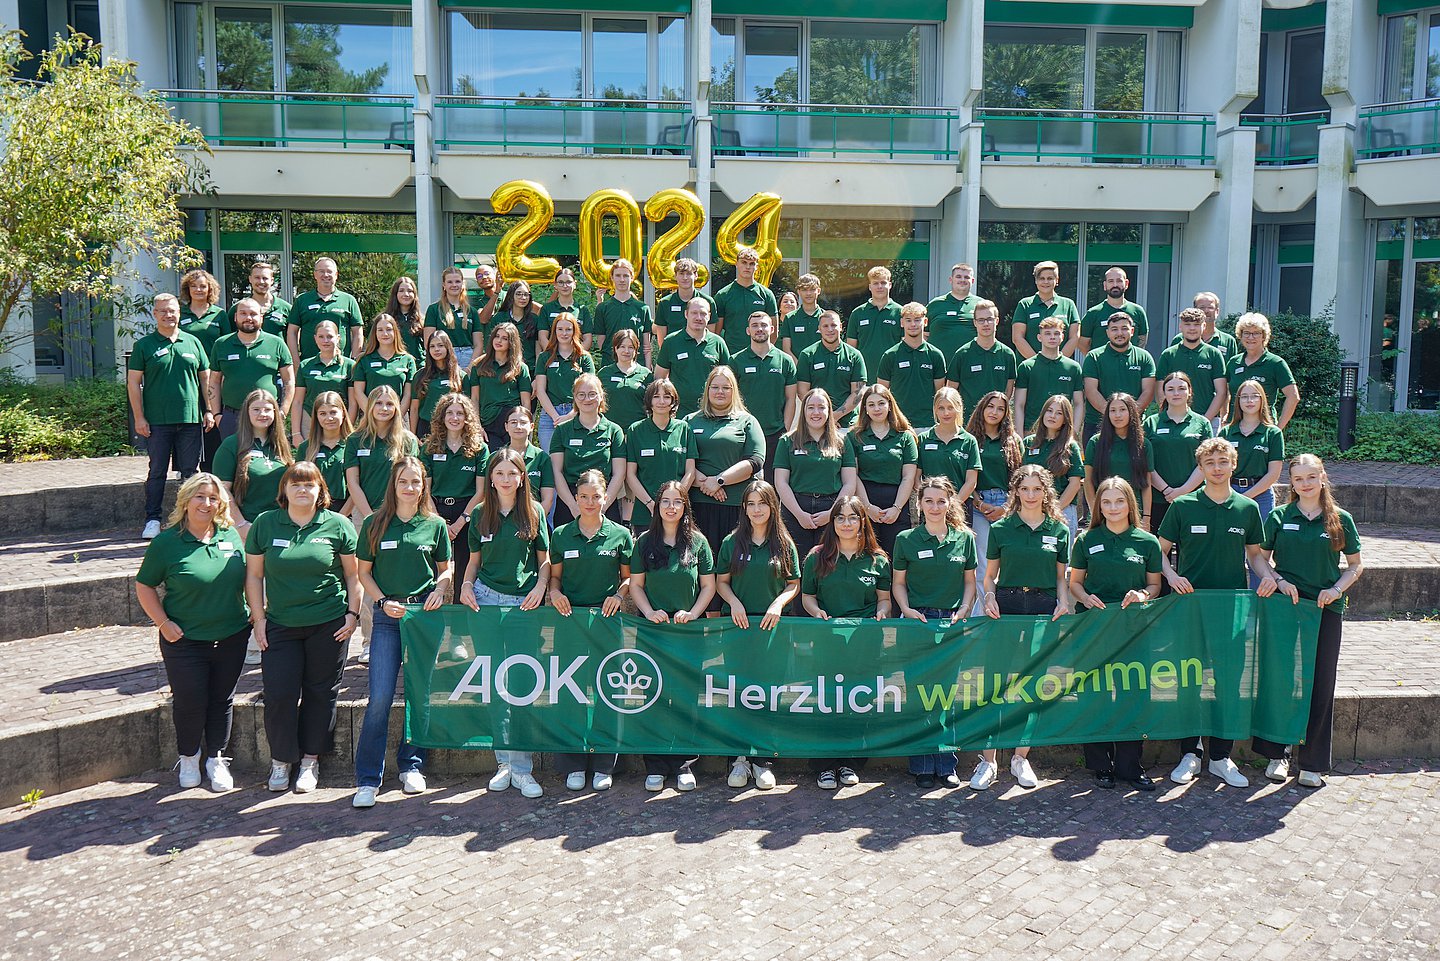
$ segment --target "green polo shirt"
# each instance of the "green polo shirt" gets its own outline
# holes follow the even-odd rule
[[[1137,339],[1148,336],[1149,328],[1147,314],[1143,307],[1126,299],[1120,308],[1111,306],[1107,299],[1091,307],[1086,311],[1081,320],[1080,337],[1089,339],[1093,342],[1106,340],[1106,328],[1110,317],[1115,313],[1123,312],[1131,318],[1134,329],[1133,337]]]
[[[1129,528],[1124,532],[1116,535],[1103,523],[1097,527],[1084,530],[1077,536],[1071,556],[1071,568],[1086,571],[1084,583],[1085,590],[1107,604],[1122,602],[1129,591],[1147,589],[1147,575],[1161,573],[1162,552],[1156,536],[1136,527]]]
[[[807,440],[801,447],[796,448],[792,436],[787,434],[779,439],[774,462],[774,469],[789,471],[789,486],[793,492],[828,497],[837,496],[843,484],[841,473],[842,467],[856,467],[854,449],[841,437],[838,451],[827,456],[815,440]]]
[[[382,503],[394,464],[381,440],[371,437],[364,437],[358,432],[351,435],[346,441],[344,459],[346,469],[353,467],[359,471],[359,485],[372,509],[377,509]],[[408,430],[403,433],[403,455],[418,456],[420,452],[417,439]]]
[[[968,529],[948,528],[943,537],[937,537],[929,532],[923,523],[897,535],[893,557],[893,570],[906,572],[905,585],[910,607],[955,611],[961,606],[965,588],[964,572],[977,569],[977,558],[974,534]]]
[[[305,390],[304,409],[305,413],[312,413],[315,399],[322,393],[332,391],[339,393],[348,406],[350,395],[350,388],[353,382],[352,375],[355,364],[354,359],[337,352],[333,361],[326,365],[317,353],[301,363],[297,371],[296,386]]]
[[[647,568],[645,564],[645,547],[653,535],[653,531],[647,531],[639,536],[632,551],[630,565],[632,575],[643,572],[645,592],[652,608],[672,613],[692,608],[699,596],[699,576],[714,574],[713,554],[708,542],[699,531],[692,532],[690,545],[691,561],[686,564],[679,546],[670,546],[664,566]]]
[[[858,553],[851,558],[837,553],[835,568],[822,579],[817,574],[818,552],[813,552],[804,559],[801,581],[801,593],[816,597],[819,607],[833,618],[871,618],[876,616],[878,609],[878,591],[890,592],[892,581],[890,562],[884,554],[872,555]]]
[[[1238,342],[1233,335],[1217,329],[1211,338],[1202,342],[1218,349],[1223,357],[1227,359],[1240,352],[1240,348]],[[1183,343],[1183,334],[1177,333],[1172,339],[1171,346]]]
[[[657,300],[654,316],[654,325],[663,331],[663,335],[668,337],[671,333],[683,330],[687,324],[686,311],[689,301],[698,297],[708,303],[710,307],[709,325],[713,328],[718,319],[718,311],[715,299],[708,294],[697,289],[689,298],[682,298],[677,290],[668,292]]]
[[[498,368],[493,375],[481,375],[479,364],[472,365],[465,376],[464,389],[467,393],[474,392],[477,397],[476,406],[482,423],[489,424],[521,403],[521,394],[531,392],[533,386],[529,367],[522,363],[516,378],[502,382]]]
[[[555,488],[553,464],[548,454],[535,444],[528,444],[523,456],[532,497],[540,501],[542,488]]]
[[[1176,423],[1163,408],[1146,418],[1144,424],[1147,452],[1153,469],[1171,487],[1182,485],[1197,467],[1195,452],[1202,441],[1213,436],[1210,422],[1202,415],[1191,409],[1183,420]]]
[[[1215,398],[1214,380],[1226,378],[1226,360],[1219,350],[1202,342],[1192,349],[1182,343],[1168,347],[1161,353],[1156,362],[1157,392],[1159,383],[1169,374],[1178,371],[1186,373],[1190,377],[1192,388],[1192,408],[1203,415]]]
[[[1248,435],[1243,433],[1238,425],[1226,425],[1218,435],[1236,449],[1238,460],[1233,476],[1243,478],[1259,478],[1269,471],[1271,461],[1284,461],[1286,455],[1283,433],[1275,426],[1261,423]]]
[[[625,438],[625,456],[628,463],[635,465],[636,476],[642,487],[653,499],[661,484],[684,477],[686,460],[698,458],[695,439],[686,420],[672,418],[665,428],[659,428],[651,418],[643,418],[633,423]],[[637,499],[633,509],[632,522],[637,529],[649,525],[652,516],[648,507]]]
[[[845,338],[853,343],[864,358],[868,381],[873,383],[879,376],[879,365],[884,353],[902,340],[901,305],[891,300],[882,307],[876,307],[872,301],[868,300],[852,311],[845,327]]]
[[[978,444],[974,436],[961,428],[948,443],[939,437],[934,426],[920,432],[917,437],[918,460],[921,476],[944,476],[950,479],[958,491],[964,487],[969,471],[979,469],[980,453]]]
[[[1252,363],[1247,363],[1242,352],[1231,356],[1226,363],[1231,412],[1238,410],[1237,391],[1246,380],[1255,380],[1263,387],[1270,404],[1273,416],[1278,419],[1283,388],[1297,383],[1288,365],[1283,358],[1267,350],[1259,359]]]
[[[414,380],[418,372],[415,358],[407,353],[397,352],[387,359],[377,351],[363,356],[358,360],[352,374],[353,380],[365,398],[382,385],[391,387],[400,398],[404,396],[406,386]]]
[[[434,453],[424,450],[420,456],[432,483],[431,493],[434,498],[459,498],[467,501],[476,494],[477,479],[484,477],[489,455],[482,438],[481,446],[475,453],[466,455],[462,450],[453,450],[442,442],[442,451]]]
[[[148,333],[135,343],[127,363],[127,370],[142,372],[142,406],[145,419],[155,425],[198,424],[202,418],[202,404],[200,374],[210,368],[209,356],[197,338],[178,330],[173,341],[156,332]]]
[[[1069,555],[1069,531],[1065,522],[1046,517],[1037,528],[1032,528],[1016,513],[1002,517],[990,526],[987,547],[987,560],[999,560],[999,572],[996,585],[1002,588],[1035,588],[1054,591],[1057,583],[1057,564],[1063,567]]]
[[[842,340],[833,352],[821,341],[802,351],[797,359],[797,383],[807,384],[809,388],[824,389],[831,400],[833,409],[837,409],[848,400],[854,385],[867,383],[867,367],[863,356],[858,349]],[[841,424],[852,422],[856,413],[852,410]]]
[[[445,331],[455,347],[472,347],[472,334],[480,329],[479,312],[475,305],[471,303],[468,310],[438,300],[427,307],[424,318],[424,328]]]
[[[224,407],[239,410],[250,392],[260,388],[278,399],[280,387],[279,370],[292,364],[291,352],[280,337],[260,331],[252,345],[247,346],[241,342],[239,333],[225,335],[216,341],[212,357],[212,369],[222,375],[221,402]]]
[[[760,357],[749,347],[732,357],[731,362],[746,407],[758,420],[765,435],[770,436],[789,427],[784,420],[786,389],[795,387],[797,380],[797,369],[794,359],[773,344],[764,358]]]
[[[560,455],[563,459],[563,476],[572,490],[580,475],[587,470],[597,469],[608,479],[612,474],[612,460],[625,457],[625,437],[622,429],[604,416],[599,417],[593,429],[585,427],[577,416],[556,426],[550,445],[551,456]]]
[[[732,353],[722,338],[707,329],[699,341],[692,337],[687,329],[681,329],[666,337],[653,361],[657,368],[665,368],[679,395],[679,410],[682,415],[691,413],[698,409],[707,378],[715,367],[730,364]]]
[[[900,408],[916,430],[931,426],[934,422],[932,407],[936,390],[935,380],[944,381],[946,374],[946,359],[940,350],[925,340],[916,348],[903,340],[882,354],[876,379],[887,382]]]
[[[1263,543],[1263,532],[1260,511],[1255,501],[1231,491],[1224,501],[1217,503],[1201,488],[1172,502],[1161,523],[1157,536],[1178,546],[1177,573],[1189,580],[1195,589],[1245,590],[1248,584],[1245,547]]]
[[[1011,381],[1017,381],[1017,357],[1013,350],[997,340],[987,351],[978,341],[972,340],[953,353],[947,369],[948,380],[957,384],[967,413],[975,408],[984,395],[992,391],[1005,392]]]
[[[746,349],[750,341],[748,330],[748,319],[751,313],[762,310],[773,318],[777,318],[778,310],[776,297],[768,287],[757,282],[748,287],[732,282],[716,292],[714,304],[714,317],[718,325],[723,323],[721,334],[732,355]]]
[[[729,585],[748,615],[763,615],[791,580],[799,580],[800,564],[797,550],[793,542],[788,542],[785,558],[778,573],[771,563],[771,553],[768,542],[752,543],[741,550],[743,565],[738,572],[731,573],[737,550],[734,533],[725,536],[718,552],[715,569],[718,574],[731,574]]]
[[[462,373],[459,385],[453,385],[440,374],[427,381],[423,380],[423,369],[412,383],[412,401],[418,400],[419,405],[417,413],[418,419],[427,422],[433,420],[435,408],[443,398],[451,393],[464,393],[464,378]]]
[[[856,462],[859,479],[863,482],[887,485],[898,485],[902,482],[904,466],[919,463],[919,455],[916,435],[910,431],[889,430],[884,438],[877,437],[869,425],[858,432],[847,433],[846,438]]]
[[[423,516],[418,513],[407,522],[393,516],[386,527],[376,549],[371,548],[371,535],[377,515],[373,514],[365,518],[359,531],[356,555],[359,560],[372,562],[372,576],[386,597],[410,597],[429,594],[436,586],[437,564],[451,560],[451,544],[446,521],[437,515]]]
[[[357,301],[352,295],[336,288],[328,297],[321,297],[316,290],[305,291],[296,297],[289,315],[287,327],[295,327],[298,331],[298,341],[302,360],[318,353],[319,349],[314,340],[315,327],[324,320],[331,320],[338,329],[337,349],[342,353],[350,354],[349,331],[351,327],[364,327],[364,318]]]
[[[1004,436],[989,437],[984,431],[975,438],[979,449],[979,476],[976,487],[977,491],[997,489],[1008,492],[1010,485],[1011,469],[1005,457]]]
[[[1153,357],[1146,351],[1133,343],[1124,351],[1117,350],[1107,343],[1088,352],[1082,365],[1082,372],[1085,379],[1096,378],[1101,395],[1107,399],[1117,392],[1127,393],[1138,400],[1143,389],[1143,379],[1155,377],[1156,366]],[[1093,409],[1093,404],[1087,403],[1086,421],[1098,424],[1104,412]]]
[[[212,305],[201,315],[196,315],[188,304],[182,304],[179,329],[183,332],[195,337],[205,349],[208,356],[213,358],[215,342],[228,332],[226,313],[219,305]]]
[[[277,296],[272,296],[270,305],[264,312],[262,318],[262,329],[265,333],[269,333],[284,339],[289,316],[292,309],[291,303]],[[234,323],[237,301],[226,310],[225,332],[232,333],[237,329]]]
[[[597,374],[605,391],[607,404],[607,417],[624,428],[645,417],[643,401],[645,389],[654,379],[653,372],[636,362],[628,373],[624,372],[614,363],[601,368]]]
[[[1265,550],[1273,551],[1272,562],[1279,576],[1295,585],[1304,599],[1315,600],[1320,592],[1333,587],[1338,578],[1343,555],[1355,554],[1361,552],[1361,543],[1353,517],[1344,509],[1337,509],[1343,532],[1343,544],[1335,544],[1326,531],[1323,514],[1308,520],[1294,501],[1284,507],[1273,510],[1266,518],[1263,525]],[[1329,607],[1340,613],[1344,612],[1347,599],[1344,594]]]
[[[1015,377],[1017,390],[1026,389],[1025,405],[1027,417],[1036,417],[1050,397],[1058,395],[1073,402],[1075,392],[1083,390],[1083,372],[1080,364],[1071,358],[1061,356],[1053,360],[1039,353],[1019,363]]]
[[[331,447],[327,447],[311,439],[302,442],[295,455],[297,461],[308,460],[316,465],[324,480],[331,499],[331,506],[337,508],[349,498],[348,486],[345,470],[345,446],[343,442]]]
[[[202,542],[190,533],[182,522],[161,531],[147,546],[136,578],[138,583],[154,588],[164,587],[162,602],[166,616],[179,625],[185,638],[198,641],[219,641],[246,629],[249,624],[249,611],[244,592],[246,564],[243,540],[233,527],[217,528],[210,542]]]
[[[249,455],[246,473],[246,488],[239,504],[241,516],[253,522],[260,514],[275,508],[282,477],[288,465],[277,457],[273,447],[256,441]],[[213,458],[213,473],[221,480],[234,486],[239,470],[238,435],[231,435],[222,441]]]
[[[1040,353],[1039,325],[1041,321],[1051,316],[1059,317],[1065,324],[1067,341],[1070,325],[1080,323],[1081,317],[1075,302],[1069,298],[1056,294],[1052,303],[1047,306],[1037,293],[1019,301],[1011,318],[1013,324],[1024,324],[1024,336],[1035,353]]]
[[[360,598],[350,599],[346,587],[342,557],[356,555],[357,534],[351,522],[340,514],[327,510],[318,511],[304,527],[297,525],[285,509],[272,509],[260,515],[249,530],[246,545],[246,554],[264,556],[266,617],[285,627],[303,627],[317,625],[341,618],[360,603]]]
[[[536,380],[542,375],[545,379],[545,389],[552,405],[573,404],[574,381],[583,373],[595,373],[596,368],[593,359],[589,353],[582,350],[577,345],[570,358],[559,357],[555,351],[546,352],[539,358],[535,375]]]
[[[602,517],[600,526],[594,536],[588,537],[581,531],[579,519],[563,525],[555,531],[551,539],[551,563],[562,566],[558,587],[574,607],[598,607],[619,589],[622,566],[628,567],[634,546],[633,537],[627,529],[607,518]]]
[[[1077,478],[1083,481],[1085,464],[1083,454],[1078,442],[1072,439],[1068,447],[1068,466],[1066,470],[1053,476],[1053,485],[1057,495],[1063,493],[1071,478]],[[1050,458],[1054,444],[1054,439],[1039,441],[1037,435],[1032,434],[1025,437],[1022,464],[1035,464],[1050,470]]]
[[[631,330],[636,333],[642,346],[642,356],[643,360],[643,346],[651,332],[653,322],[649,306],[642,299],[632,297],[622,302],[614,297],[608,297],[595,308],[593,319],[594,333],[603,334],[607,339],[612,338],[622,330]]]
[[[490,533],[481,533],[483,506],[472,510],[468,530],[468,543],[471,554],[478,557],[477,579],[492,590],[510,596],[524,596],[534,588],[538,580],[540,553],[549,551],[551,535],[544,517],[543,509],[537,499],[533,508],[538,522],[534,537],[528,540],[521,538],[511,512],[500,515],[498,529]]]
[[[781,323],[780,340],[789,339],[791,355],[798,358],[801,352],[820,342],[818,323],[824,309],[818,306],[814,314],[807,314],[802,306],[788,313]]]
[[[1114,476],[1125,479],[1133,488],[1138,499],[1143,493],[1143,489],[1148,485],[1148,474],[1136,478],[1129,452],[1128,443],[1117,437],[1111,447],[1106,463],[1099,463],[1098,457],[1099,433],[1086,443],[1084,460],[1086,465],[1094,468],[1096,486],[1103,479]],[[1153,469],[1153,448],[1148,442],[1145,446],[1147,470]]]
[[[576,333],[576,342],[579,343],[582,335],[587,333],[594,334],[594,319],[592,311],[588,305],[575,303],[569,308],[562,306],[558,301],[552,300],[541,306],[539,317],[539,322],[542,328],[547,331],[552,331],[555,317],[563,313],[572,313],[577,319],[579,329]]]
[[[928,321],[928,340],[943,352],[946,358],[952,357],[956,351],[974,339],[976,335],[973,319],[974,309],[981,299],[972,293],[963,299],[956,298],[951,291],[932,300],[926,305],[926,314]]]
[[[698,472],[708,477],[715,476],[737,463],[751,458],[763,459],[766,452],[764,435],[757,420],[750,413],[728,415],[723,417],[708,417],[701,411],[684,418],[693,435],[696,448],[696,465]],[[748,481],[727,486],[725,505],[740,508],[738,495]],[[719,503],[696,486],[689,492],[692,504]]]

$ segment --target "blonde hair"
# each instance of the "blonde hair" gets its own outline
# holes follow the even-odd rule
[[[872,282],[879,279],[890,280],[892,276],[888,267],[878,265],[870,268],[867,272],[867,281]]]
[[[1096,489],[1095,506],[1091,513],[1088,529],[1093,530],[1104,525],[1106,521],[1099,507],[1101,497],[1106,492],[1113,489],[1121,490],[1126,498],[1128,507],[1128,522],[1130,527],[1136,528],[1140,527],[1141,517],[1137,499],[1134,489],[1125,478],[1113,474],[1099,482]]]
[[[1330,538],[1332,550],[1342,553],[1345,537],[1338,506],[1335,501],[1333,492],[1323,460],[1313,453],[1303,453],[1290,458],[1288,465],[1291,475],[1297,467],[1307,467],[1317,469],[1320,475],[1321,487],[1319,495],[1321,514],[1326,532]],[[1287,503],[1298,503],[1299,498],[1292,483]]]
[[[1046,468],[1035,464],[1023,464],[1012,473],[1005,509],[1006,517],[1015,514],[1019,509],[1019,488],[1024,481],[1033,477],[1039,479],[1042,484],[1044,493],[1041,507],[1044,515],[1062,523],[1066,523],[1057,506],[1058,497],[1054,489],[1053,476]]]
[[[608,411],[608,399],[602,383],[597,375],[586,371],[576,377],[572,386],[572,401],[583,385],[592,385],[599,394],[599,401],[598,410],[602,415]]]
[[[200,472],[190,476],[182,482],[177,493],[175,503],[167,521],[167,526],[178,526],[185,522],[190,500],[194,498],[202,486],[212,486],[219,502],[214,513],[213,524],[217,530],[229,528],[233,526],[230,508],[230,500],[224,496],[223,483],[213,474],[206,472]]]
[[[237,457],[236,473],[232,482],[232,492],[237,502],[243,500],[248,487],[250,458],[246,456],[258,438],[249,414],[250,406],[260,400],[266,400],[274,408],[274,419],[263,442],[274,450],[275,459],[290,466],[295,461],[283,423],[283,414],[278,398],[262,388],[258,388],[247,394],[240,412],[235,436]]]
[[[983,309],[992,313],[998,324],[1000,313],[997,305],[992,301],[987,299],[983,299],[976,302],[972,311],[972,320],[974,315]]]
[[[385,444],[387,458],[392,464],[401,460],[407,453],[407,449],[410,445],[407,441],[415,441],[414,437],[404,425],[399,396],[393,388],[387,385],[382,385],[371,391],[366,399],[365,410],[354,432],[365,438]],[[377,400],[388,395],[395,405],[396,413],[382,435],[379,431],[372,417],[372,411]]]
[[[394,328],[394,337],[392,348],[396,354],[408,354],[401,326],[398,320],[390,314],[382,312],[374,317],[362,348],[361,355],[365,355],[376,352],[379,348],[377,333],[381,323],[389,322]]]
[[[947,386],[941,388],[935,392],[932,402],[932,413],[933,415],[941,400],[949,401],[956,409],[957,413],[957,429],[964,430],[965,426],[963,398],[957,389]]]
[[[1032,276],[1037,279],[1041,272],[1048,269],[1055,270],[1058,277],[1059,271],[1059,264],[1053,261],[1048,260],[1036,263],[1032,269]]]
[[[1247,379],[1238,386],[1234,393],[1234,403],[1231,416],[1226,426],[1235,426],[1241,423],[1244,415],[1241,410],[1239,400],[1241,392],[1248,387],[1253,387],[1260,393],[1260,404],[1257,415],[1261,423],[1273,426],[1274,421],[1268,396],[1262,384],[1253,379]]]
[[[901,314],[902,318],[909,316],[917,316],[922,317],[926,316],[926,305],[913,301],[903,305],[901,309]]]
[[[1222,438],[1212,437],[1204,440],[1199,444],[1195,452],[1196,464],[1200,465],[1210,455],[1216,453],[1224,453],[1232,467],[1238,464],[1238,454],[1234,446]]]
[[[1247,312],[1238,318],[1235,325],[1234,335],[1237,342],[1246,331],[1259,331],[1263,336],[1264,342],[1267,347],[1271,337],[1271,326],[1267,317],[1263,314],[1256,312]]]
[[[700,409],[702,416],[710,417],[730,416],[749,413],[743,400],[735,373],[730,366],[720,365],[712,369],[706,379],[701,398]],[[731,403],[727,411],[722,414],[716,410],[710,399],[709,390],[716,377],[725,377],[732,386]]]

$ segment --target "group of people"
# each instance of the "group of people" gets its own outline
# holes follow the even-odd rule
[[[949,293],[924,305],[891,303],[886,268],[869,271],[872,298],[847,318],[818,307],[819,281],[805,274],[788,313],[754,277],[759,255],[741,248],[735,281],[711,298],[694,290],[695,263],[677,262],[679,289],[650,308],[630,295],[633,265],[613,264],[614,292],[592,312],[573,301],[574,278],[562,270],[548,305],[483,270],[484,306],[471,305],[459,271],[444,272],[442,299],[420,315],[411,279],[396,281],[389,308],[366,327],[336,286],[333,261],[316,263],[317,290],[295,298],[281,335],[262,329],[282,310],[265,282],[232,310],[237,328],[207,346],[186,330],[177,298],[155,298],[156,331],[137,342],[129,367],[137,429],[150,437],[156,528],[167,463],[204,446],[182,435],[227,431],[207,468],[184,480],[169,525],[152,539],[137,580],[141,604],[159,628],[174,698],[182,786],[231,784],[224,755],[234,688],[251,644],[261,661],[273,791],[313,789],[333,731],[340,679],[352,634],[368,644],[369,704],[356,749],[354,805],[373,806],[383,779],[388,718],[400,666],[399,620],[408,605],[460,604],[634,612],[658,624],[718,615],[767,630],[784,617],[956,620],[1017,614],[1054,617],[1201,589],[1250,589],[1324,607],[1308,733],[1299,757],[1299,783],[1318,787],[1330,763],[1330,717],[1344,597],[1363,569],[1354,521],[1334,503],[1321,461],[1306,453],[1290,460],[1291,502],[1276,509],[1271,491],[1285,460],[1282,431],[1299,399],[1288,365],[1268,350],[1269,324],[1259,313],[1239,318],[1240,347],[1215,328],[1219,298],[1201,293],[1158,363],[1134,340],[1149,329],[1119,267],[1106,274],[1106,301],[1082,317],[1056,290],[1058,266],[1036,265],[1037,294],[1015,307],[1012,350],[996,339],[999,308],[972,295],[973,270],[957,264]],[[1086,762],[1102,785],[1154,790],[1136,741],[1085,745]],[[578,753],[557,756],[568,789],[610,788],[616,756]],[[500,751],[491,789],[543,795],[528,752]],[[646,756],[646,789],[695,788],[694,756]],[[918,785],[959,787],[958,758],[947,753],[909,759]],[[857,783],[864,757],[813,759],[820,788]],[[423,750],[402,742],[396,760],[404,792],[424,791]],[[1224,740],[1210,738],[1208,771],[1234,787],[1247,784]],[[735,757],[728,783],[774,787],[768,759]],[[1188,740],[1170,778],[1184,784],[1200,773],[1207,745]],[[1290,747],[1254,741],[1273,780],[1289,777]],[[982,791],[998,778],[996,751],[982,753],[969,784]],[[1020,786],[1038,783],[1022,746],[1009,763]],[[213,277],[182,282],[195,316]],[[262,377],[253,358],[259,350],[282,362]]]

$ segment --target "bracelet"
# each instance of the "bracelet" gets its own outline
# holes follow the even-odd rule
[[[354,610],[347,610],[346,615],[355,617],[358,620],[360,616],[359,612]]]

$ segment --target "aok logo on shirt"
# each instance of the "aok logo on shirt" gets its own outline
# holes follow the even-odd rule
[[[1228,528],[1228,533],[1242,535],[1246,534],[1244,528],[1234,527]]]

